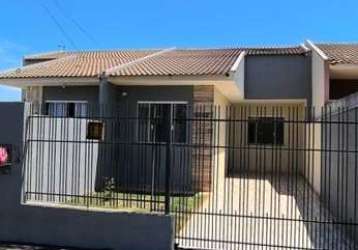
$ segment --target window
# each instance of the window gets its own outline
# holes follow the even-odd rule
[[[169,135],[172,136],[172,141],[176,143],[185,143],[187,140],[187,103],[150,103],[144,102],[146,103],[138,103],[138,137],[140,141],[153,142],[167,142],[169,139]]]
[[[57,117],[86,117],[87,115],[87,102],[79,101],[70,102],[66,101],[47,101],[46,104],[46,114],[50,116]]]
[[[254,118],[250,117],[248,124],[248,140],[249,144],[262,144],[283,145],[284,143],[284,120],[282,117],[276,118],[268,117],[264,117]]]
[[[103,123],[101,122],[89,122],[87,125],[87,132],[86,137],[87,139],[96,140],[103,140],[104,134]]]

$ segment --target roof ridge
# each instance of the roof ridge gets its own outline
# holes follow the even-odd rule
[[[336,45],[334,46],[341,45],[353,45],[358,46],[358,41],[356,42],[315,42],[316,45]]]
[[[64,51],[67,53],[91,53],[96,52],[100,53],[115,52],[138,52],[155,51],[159,51],[165,49],[163,48],[137,48],[114,48],[112,49],[90,49],[78,50]]]
[[[63,50],[57,50],[59,51],[54,51],[42,52],[34,54],[26,55],[22,58],[26,59],[30,59],[34,58],[35,59],[42,56],[48,56],[56,54],[66,54],[67,52]]]
[[[124,64],[120,64],[108,69],[107,69],[103,72],[106,76],[110,76],[113,73],[121,69],[123,69],[151,58],[161,55],[168,52],[172,51],[176,49],[175,47],[171,47],[173,48],[164,49],[162,50],[151,54],[137,59],[130,62]]]
[[[254,47],[256,46],[252,47],[243,47],[240,49],[244,49],[248,50],[253,49],[251,50],[258,49],[282,49],[295,48],[299,48],[302,46],[298,45],[293,45],[295,46],[266,46],[258,47],[260,46]]]
[[[52,51],[40,53],[35,54],[27,55],[23,58],[27,58],[36,57],[50,55],[58,53],[65,54],[75,54],[86,53],[97,52],[101,53],[112,52],[119,52],[121,51],[126,52],[157,51],[161,51],[166,49],[164,48],[138,48],[140,49],[132,48],[117,48],[113,49],[98,49],[90,50],[92,49],[84,50],[72,50],[66,51],[62,50],[56,51]],[[298,48],[301,46],[299,45],[269,45],[267,46],[232,46],[224,47],[226,46],[220,47],[184,47],[180,48],[174,47],[178,50],[233,50],[248,50],[253,49],[251,50],[260,49],[281,49],[294,48]]]
[[[309,48],[317,53],[322,59],[326,61],[327,60],[329,60],[329,56],[323,51],[319,47],[316,43],[310,40],[306,40],[305,43],[308,47]]]

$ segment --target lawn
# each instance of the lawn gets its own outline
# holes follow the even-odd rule
[[[68,205],[79,206],[90,208],[100,208],[115,209],[119,211],[146,213],[151,213],[155,212],[162,213],[165,211],[165,196],[161,195],[135,194],[131,193],[109,192],[98,192],[86,197],[74,197],[68,198],[64,203]],[[197,193],[190,196],[172,196],[170,200],[170,212],[175,215],[175,219],[177,220],[176,229],[180,231],[186,224],[189,219],[190,213],[185,212],[190,212],[201,207],[205,200],[209,197],[209,193]]]
[[[133,212],[163,212],[165,209],[165,195],[134,194],[132,193],[110,192],[97,192],[89,195],[78,197],[71,197],[66,199],[64,203],[69,205],[82,206],[90,208],[102,208],[115,209]],[[191,211],[200,206],[209,194],[203,193],[197,193],[192,195],[178,196],[171,196],[170,201],[170,212],[187,211]]]

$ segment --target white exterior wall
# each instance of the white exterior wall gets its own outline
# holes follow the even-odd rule
[[[314,190],[317,194],[321,194],[321,184],[322,178],[321,174],[322,170],[321,168],[322,160],[322,152],[321,127],[321,123],[307,123],[306,126],[306,157],[305,170],[303,174]]]
[[[214,122],[214,130],[215,130],[214,134],[216,138],[214,138],[215,144],[220,147],[214,149],[214,155],[213,162],[214,160],[213,175],[213,179],[212,184],[213,182],[212,190],[219,190],[220,194],[224,192],[224,185],[223,185],[226,173],[227,159],[227,151],[223,146],[227,145],[226,138],[227,140],[226,130],[227,132],[227,122],[223,121],[222,122],[218,121],[219,122]],[[217,89],[214,89],[214,104],[217,111],[214,118],[217,119],[225,120],[228,116],[227,112],[227,108],[230,104],[229,100]],[[224,202],[224,199],[219,199],[221,200],[217,202]]]
[[[236,71],[234,76],[234,80],[237,85],[239,89],[242,100],[244,98],[245,88],[245,54],[241,54],[238,60],[240,60],[238,63]]]
[[[325,105],[329,98],[329,66],[328,57],[318,48],[311,42],[307,41],[306,45],[311,49],[312,53],[312,105],[315,109],[314,115],[316,119],[320,119],[322,107]],[[305,165],[312,169],[312,172],[308,174],[313,177],[307,178],[309,182],[317,193],[320,194],[321,180],[321,154],[320,149],[322,148],[321,141],[321,124],[316,123],[306,125],[314,132],[314,137],[312,142],[307,141],[308,145],[306,145],[307,148],[316,149],[313,153],[313,157],[309,158],[309,155],[305,158],[310,159],[312,166],[308,166],[308,161]]]
[[[325,104],[329,98],[329,64],[328,59],[312,42],[307,42],[307,46],[311,49],[312,53],[312,105],[316,110],[316,114],[318,115],[320,114],[320,110]]]
[[[42,103],[43,93],[43,87],[39,86],[34,86],[30,87],[27,87],[22,89],[22,101],[25,102],[38,103]]]
[[[312,105],[318,109],[324,105],[326,100],[326,96],[325,92],[326,84],[325,62],[316,52],[312,52]]]
[[[24,186],[26,192],[35,193],[49,193],[55,195],[33,195],[32,199],[41,196],[42,201],[58,202],[62,199],[60,195],[68,195],[72,196],[90,194],[94,194],[98,160],[98,154],[99,146],[97,142],[91,141],[86,139],[87,124],[89,120],[83,119],[61,118],[37,118],[34,115],[28,123],[27,132],[29,142],[27,146],[25,162],[25,181]]]

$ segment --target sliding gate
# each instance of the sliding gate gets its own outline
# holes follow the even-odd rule
[[[193,187],[194,195],[180,201],[173,206],[171,211],[176,217],[176,240],[179,247],[201,249],[358,249],[355,240],[358,236],[357,200],[358,160],[358,122],[357,109],[316,110],[298,106],[252,106],[224,107],[212,107],[212,113],[195,112],[187,122],[191,124],[193,134],[191,142],[187,144],[173,144],[174,148],[189,148],[192,153],[192,171],[195,182]],[[176,155],[174,160],[180,162],[184,160],[182,156]]]

